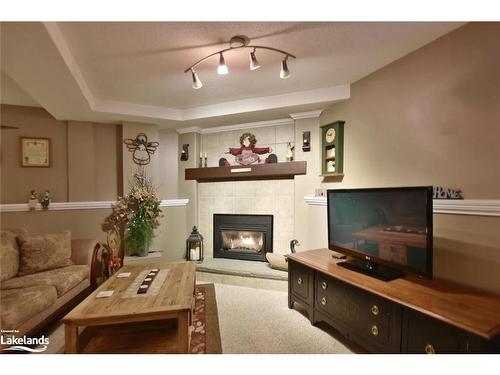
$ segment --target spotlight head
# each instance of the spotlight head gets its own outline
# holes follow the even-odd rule
[[[250,70],[256,70],[260,68],[261,66],[256,58],[255,53],[255,48],[250,54]]]
[[[195,69],[191,69],[193,83],[192,84],[192,88],[195,89],[199,89],[203,87],[203,85],[197,74],[194,70]]]
[[[225,61],[222,53],[220,53],[219,64],[217,71],[217,72],[219,75],[223,75],[228,74],[228,69],[225,63]]]
[[[285,79],[290,77],[290,72],[288,68],[287,63],[288,56],[283,60],[282,60],[281,64],[280,77],[281,79]]]

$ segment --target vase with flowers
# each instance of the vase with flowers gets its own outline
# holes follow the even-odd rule
[[[113,206],[113,213],[109,219],[114,225],[124,227],[124,233],[125,247],[129,255],[143,256],[147,256],[154,235],[154,231],[159,225],[159,218],[161,217],[160,200],[158,197],[156,189],[153,185],[150,178],[146,176],[145,171],[141,168],[134,176],[134,183],[128,194],[118,198],[118,200]]]

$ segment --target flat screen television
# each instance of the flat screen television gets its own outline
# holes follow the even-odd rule
[[[406,271],[432,279],[433,227],[432,204],[432,186],[415,187],[349,189],[327,190],[328,222],[328,237],[329,249],[349,256],[348,260],[337,264],[344,267],[368,274],[383,280],[390,280],[402,276]]]

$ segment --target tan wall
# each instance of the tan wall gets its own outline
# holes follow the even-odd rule
[[[1,203],[22,203],[27,202],[30,190],[34,189],[40,192],[50,190],[53,201],[68,201],[68,179],[67,170],[68,166],[67,135],[66,121],[58,121],[42,108],[36,107],[26,107],[7,105],[1,105],[0,120],[3,125],[16,126],[20,129],[1,130],[1,178],[2,182]],[[39,137],[51,139],[51,168],[23,168],[20,164],[20,137]]]
[[[136,169],[131,153],[122,147],[122,138],[133,138],[140,132],[146,133],[152,141],[160,141],[160,146],[147,169],[155,184],[159,186],[160,198],[165,199],[177,198],[178,158],[178,136],[176,132],[167,130],[159,130],[157,126],[132,123],[117,125],[70,121],[58,121],[41,108],[2,105],[2,124],[15,124],[22,129],[2,132],[2,161],[2,203],[26,203],[30,187],[42,190],[47,188],[51,190],[53,202],[69,201],[90,201],[115,200],[122,191],[122,183],[128,191],[128,182]],[[2,228],[25,227],[31,232],[42,233],[70,230],[74,238],[95,238],[104,242],[107,237],[100,227],[112,210],[106,209],[93,209],[91,210],[39,211],[35,212],[5,212],[0,215]],[[163,260],[180,260],[184,255],[184,242],[187,236],[186,221],[187,207],[163,207],[163,216],[155,233],[152,249],[163,251]],[[18,155],[19,135],[40,136],[53,138],[54,167],[46,169],[28,169],[19,167]]]
[[[462,188],[466,198],[500,199],[500,148],[498,144],[500,137],[500,50],[497,45],[500,38],[500,24],[468,24],[353,84],[351,88],[351,99],[332,106],[323,112],[319,122],[299,120],[296,125],[296,137],[300,137],[302,130],[312,130],[312,152],[308,156],[308,176],[296,178],[296,236],[309,248],[327,245],[326,208],[304,205],[303,196],[313,194],[316,188],[337,188],[416,185],[433,185]],[[434,215],[434,272],[436,276],[499,293],[500,218],[447,215]],[[319,144],[318,125],[345,119],[345,178],[340,182],[323,183],[319,176]],[[299,160],[306,156],[299,151],[296,156]]]
[[[68,121],[68,181],[69,201],[91,201],[114,200],[119,195],[118,174],[121,157],[117,153],[120,129],[119,125],[107,124],[98,124],[86,122]]]
[[[180,153],[178,143],[178,136],[177,132],[173,130],[161,129],[159,132],[159,140],[160,144],[158,152],[160,161],[159,174],[160,184],[159,188],[160,196],[164,199],[171,199],[178,198],[178,173]]]
[[[26,203],[30,190],[35,189],[40,193],[49,188],[53,202],[115,200],[118,194],[121,158],[117,153],[117,142],[122,142],[118,138],[121,126],[112,124],[99,124],[76,121],[58,121],[42,108],[21,106],[1,105],[1,124],[11,124],[19,127],[19,129],[2,130],[2,203]],[[21,168],[19,157],[21,136],[30,136],[51,138],[51,158],[52,164],[50,168]]]
[[[187,212],[186,216],[187,224],[186,230],[185,237],[189,234],[193,226],[198,224],[198,185],[196,181],[185,181],[185,168],[193,168],[197,167],[199,153],[201,145],[200,134],[196,133],[189,133],[185,134],[180,134],[178,138],[179,146],[179,159],[183,144],[189,144],[189,159],[186,161],[179,161],[178,168],[178,198],[188,198],[190,202],[187,208]]]
[[[51,233],[66,230],[70,230],[72,234],[72,238],[86,238],[97,239],[105,243],[106,239],[106,234],[102,231],[101,226],[107,216],[111,213],[111,209],[94,209],[88,210],[43,211],[31,212],[5,212],[0,214],[0,219],[2,228],[27,228],[30,233]],[[163,260],[178,260],[182,259],[184,255],[185,238],[184,234],[186,225],[186,206],[180,206],[178,207],[163,207],[163,216],[160,220],[160,226],[156,229],[152,249],[163,251]]]

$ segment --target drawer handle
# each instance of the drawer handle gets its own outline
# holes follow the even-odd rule
[[[297,283],[298,285],[302,285],[303,281],[301,277],[300,277],[297,279]]]
[[[321,288],[324,290],[328,289],[327,288],[327,284],[324,280],[321,284]]]
[[[432,344],[427,344],[425,347],[425,353],[428,354],[436,354],[435,349]]]
[[[375,325],[374,324],[371,328],[371,331],[372,335],[377,336],[378,336],[379,332],[379,330],[377,326]]]
[[[373,305],[371,308],[371,310],[372,314],[376,316],[379,315],[379,309],[377,305]]]
[[[325,306],[327,303],[327,301],[325,297],[322,297],[321,302],[320,300],[321,304],[321,305]]]

